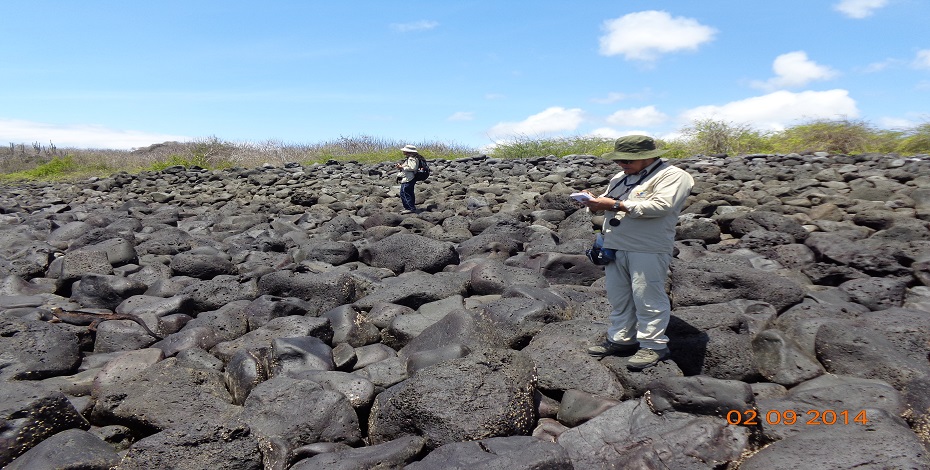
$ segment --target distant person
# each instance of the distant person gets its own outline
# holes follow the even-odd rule
[[[671,304],[665,288],[673,252],[677,220],[695,182],[687,172],[657,158],[668,151],[657,149],[655,141],[648,136],[634,135],[615,140],[615,151],[601,156],[617,162],[622,171],[613,176],[605,192],[598,196],[583,190],[591,199],[580,202],[592,211],[606,211],[601,231],[604,250],[609,250],[614,258],[605,265],[607,297],[612,309],[609,315],[606,342],[587,349],[590,355],[600,357],[611,355],[630,356],[626,366],[631,370],[640,370],[653,366],[669,357],[668,338],[665,333],[671,317]]]
[[[420,157],[416,147],[408,144],[401,149],[405,158],[403,162],[395,164],[400,171],[398,174],[401,182],[400,191],[399,195],[404,209],[401,214],[417,213],[415,195],[414,191],[416,180],[415,181],[416,172],[419,166]]]

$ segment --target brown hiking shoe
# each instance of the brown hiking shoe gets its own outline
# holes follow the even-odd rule
[[[599,345],[592,346],[587,348],[587,353],[592,356],[596,357],[615,356],[628,356],[634,354],[639,348],[638,343],[629,344],[629,345],[615,343],[611,341],[607,340]]]
[[[627,362],[627,369],[634,371],[639,371],[656,365],[657,363],[666,359],[670,356],[670,352],[667,347],[659,350],[643,348],[636,352]]]

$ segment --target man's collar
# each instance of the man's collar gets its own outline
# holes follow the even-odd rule
[[[647,166],[643,168],[640,172],[636,173],[636,175],[643,175],[643,176],[647,175],[656,169],[663,162],[661,158],[656,158],[656,160]]]

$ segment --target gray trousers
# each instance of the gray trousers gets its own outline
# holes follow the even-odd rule
[[[607,296],[612,309],[608,319],[609,323],[607,335],[608,339],[619,344],[632,344],[638,341],[641,348],[660,349],[665,347],[669,340],[665,333],[670,319],[671,311],[670,301],[665,288],[672,256],[669,254],[617,251],[615,261],[605,266]]]

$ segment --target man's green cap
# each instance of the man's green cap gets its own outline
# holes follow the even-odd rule
[[[654,158],[659,156],[668,152],[668,150],[660,150],[656,148],[656,144],[654,139],[650,137],[642,135],[632,135],[619,138],[615,141],[615,148],[613,152],[602,155],[602,158],[614,160],[640,160]]]

